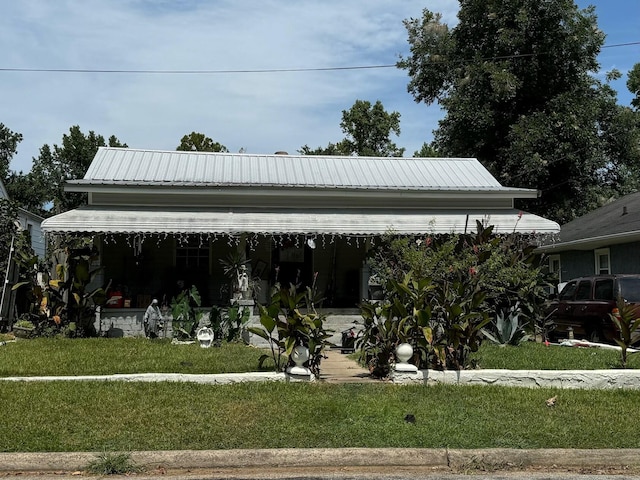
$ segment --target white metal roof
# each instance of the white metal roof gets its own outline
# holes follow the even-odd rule
[[[478,211],[458,210],[424,210],[382,209],[363,212],[350,210],[326,209],[307,210],[302,214],[296,209],[214,209],[202,210],[118,208],[88,206],[60,214],[45,220],[41,226],[46,233],[118,233],[169,234],[175,233],[198,234],[237,234],[242,233],[273,234],[360,235],[380,235],[392,231],[398,234],[424,234],[475,232],[476,219],[486,225],[494,225],[494,233],[556,233],[560,230],[557,223],[532,214],[502,209]]]
[[[530,197],[535,194],[535,190],[503,187],[478,160],[471,158],[409,158],[236,154],[226,153],[139,150],[122,148],[100,147],[83,180],[69,182],[78,185],[144,185],[189,186],[281,186],[291,187],[363,189],[485,191],[512,193],[514,197]]]

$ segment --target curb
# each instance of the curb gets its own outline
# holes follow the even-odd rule
[[[335,449],[314,448],[304,449],[287,448],[252,450],[248,449],[226,450],[147,451],[131,452],[131,459],[137,464],[149,469],[161,467],[168,470],[268,468],[308,468],[371,467],[423,467],[459,469],[485,467],[496,469],[535,467],[561,469],[602,467],[607,468],[627,468],[640,466],[640,449],[532,449],[528,450],[506,449],[476,449],[472,450],[452,449],[353,448]],[[100,453],[84,452],[60,452],[56,453],[0,453],[0,472],[66,472],[83,470]]]
[[[391,376],[392,383],[425,385],[440,384],[463,385],[493,385],[509,387],[620,390],[618,389],[640,390],[640,370],[515,370],[482,369],[453,371],[420,370],[416,372],[396,372]],[[250,372],[246,373],[198,374],[150,373],[76,376],[0,377],[0,382],[98,381],[112,382],[186,382],[202,384],[221,385],[254,382],[276,382],[299,381],[291,375],[280,372]],[[340,376],[334,373],[329,374],[321,372],[321,380],[331,379],[332,383],[373,382],[369,377],[361,378],[357,376],[358,370],[354,370],[356,376]]]

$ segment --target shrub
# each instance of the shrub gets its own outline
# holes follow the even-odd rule
[[[363,332],[357,343],[374,376],[382,377],[388,375],[397,344],[406,342],[411,344],[414,350],[412,362],[421,368],[450,368],[459,369],[468,367],[469,353],[477,351],[480,344],[480,330],[490,321],[484,307],[484,293],[479,290],[472,277],[462,277],[449,281],[434,282],[430,279],[415,279],[410,271],[401,282],[391,279],[386,286],[387,296],[383,302],[364,302],[361,306]]]
[[[250,327],[249,331],[268,341],[271,349],[270,354],[266,354],[261,357],[259,365],[261,368],[266,360],[272,359],[278,371],[294,365],[291,359],[291,354],[296,346],[302,345],[309,349],[309,359],[306,365],[317,378],[319,374],[319,369],[324,350],[329,344],[330,331],[324,329],[324,322],[326,315],[318,314],[313,306],[313,294],[312,289],[308,287],[304,292],[298,293],[293,285],[289,288],[283,288],[275,289],[267,306],[259,305],[261,327]]]
[[[192,285],[190,289],[186,289],[180,292],[177,296],[172,299],[171,304],[173,335],[177,340],[188,340],[192,338],[203,314],[195,309],[201,305],[201,298],[196,286]]]
[[[237,305],[233,305],[225,309],[215,306],[213,306],[210,312],[209,317],[211,327],[214,332],[214,336],[217,344],[222,340],[229,342],[235,342],[240,341],[243,333],[250,318],[250,310],[247,308],[242,308]]]
[[[358,343],[375,374],[382,376],[387,374],[397,343],[406,341],[412,344],[415,354],[413,361],[420,367],[467,369],[470,353],[478,350],[482,337],[482,329],[490,322],[488,311],[509,311],[517,304],[520,317],[538,318],[545,298],[548,281],[539,258],[534,255],[533,247],[526,236],[514,234],[503,236],[493,235],[493,226],[485,227],[477,221],[475,234],[445,235],[416,238],[389,235],[383,244],[373,251],[370,261],[372,272],[381,282],[384,288],[384,299],[380,304],[365,302],[361,307],[363,318],[363,333]],[[521,327],[512,330],[512,317],[508,324],[508,336],[511,342],[525,337]],[[500,335],[507,334],[507,322],[502,318]],[[531,328],[536,332],[541,329],[539,325]]]
[[[91,270],[91,262],[98,253],[90,239],[75,238],[55,249],[53,253],[55,268],[49,273],[32,253],[19,252],[15,259],[21,271],[27,271],[12,288],[28,300],[29,305],[24,314],[28,314],[36,324],[36,336],[51,336],[63,333],[69,336],[80,337],[91,337],[97,334],[94,325],[96,309],[106,303],[106,293],[104,288],[90,288],[100,268]],[[42,282],[38,283],[38,272],[42,278]]]
[[[544,267],[544,259],[534,253],[535,247],[528,236],[514,233],[500,236],[494,235],[492,226],[485,227],[477,221],[475,234],[430,235],[425,237],[411,237],[388,234],[381,245],[372,251],[369,262],[373,274],[386,286],[389,279],[401,281],[407,272],[412,272],[413,278],[430,278],[434,283],[441,284],[454,281],[462,276],[473,276],[479,288],[486,294],[485,301],[490,310],[499,311],[507,309],[518,303],[523,316],[531,320],[528,326],[538,334],[542,327],[539,323],[548,287],[554,282]]]

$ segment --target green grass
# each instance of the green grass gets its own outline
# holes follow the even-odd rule
[[[87,465],[86,469],[88,473],[99,475],[125,475],[143,472],[144,468],[135,464],[132,460],[130,454],[125,452],[103,452]]]
[[[487,369],[540,370],[586,370],[619,368],[620,362],[620,351],[597,348],[585,348],[567,347],[555,345],[546,346],[541,343],[527,342],[519,346],[499,346],[485,341],[479,351],[472,355],[480,368]],[[628,362],[628,368],[640,368],[640,355],[630,354]]]
[[[488,386],[401,386],[386,384],[365,384],[361,385],[262,383],[217,386],[174,383],[79,382],[11,382],[0,385],[0,403],[3,407],[0,451],[123,451],[146,450],[321,447],[381,447],[464,448],[504,447],[521,448],[640,448],[640,430],[637,426],[640,397],[636,391],[603,391],[511,388]],[[546,407],[545,399],[557,395],[556,407]],[[416,424],[403,421],[406,414],[415,415]]]
[[[204,349],[195,344],[189,345],[171,345],[168,340],[124,339],[108,339],[104,338],[88,339],[37,338],[9,343],[0,347],[0,377],[13,376],[82,375],[97,375],[133,373],[183,373],[188,374],[246,372],[258,370],[258,362],[263,350],[239,344],[225,344],[221,347]],[[619,368],[620,352],[601,349],[573,348],[554,346],[547,347],[540,343],[528,342],[518,347],[509,346],[501,347],[485,342],[479,351],[472,356],[481,369],[602,369]],[[640,368],[640,355],[632,354],[629,358],[629,368]],[[267,361],[267,369],[273,364]]]
[[[640,448],[640,429],[635,428],[640,396],[636,391],[604,391],[512,388],[491,386],[400,386],[383,383],[361,385],[258,383],[217,386],[186,383],[72,382],[0,382],[1,427],[0,451],[13,452],[48,451],[106,451],[310,447],[381,447],[466,448],[504,447],[517,448]],[[262,350],[231,343],[219,348],[203,349],[196,345],[172,345],[167,342],[138,339],[32,339],[0,346],[0,376],[122,373],[143,372],[221,373],[255,370]],[[615,351],[569,348],[528,343],[520,347],[502,347],[486,344],[474,355],[483,368],[555,369],[560,368],[598,369],[616,367],[620,355]],[[547,407],[545,400],[557,395],[556,407]],[[408,413],[417,419],[414,425],[403,420]],[[631,356],[631,365],[637,367],[640,357]],[[112,457],[101,462],[110,465]]]
[[[168,340],[124,339],[110,339],[104,338],[82,339],[38,338],[29,340],[21,340],[0,347],[0,377],[13,376],[86,375],[97,375],[153,372],[158,373],[181,373],[190,374],[213,373],[246,372],[258,370],[258,359],[264,352],[258,349],[241,344],[226,344],[222,347],[204,349],[195,344],[189,345],[172,345]]]

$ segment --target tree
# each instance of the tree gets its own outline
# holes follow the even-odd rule
[[[436,148],[431,144],[424,142],[420,150],[414,152],[413,157],[419,158],[440,157],[440,155]]]
[[[18,217],[18,213],[15,203],[7,199],[0,198],[0,272],[2,272],[3,278],[7,270],[12,238],[16,236],[19,232],[16,222]],[[5,296],[9,296],[10,292],[5,291]]]
[[[342,111],[342,120],[340,124],[342,131],[347,137],[335,144],[331,143],[325,148],[320,147],[312,149],[305,145],[298,152],[307,155],[347,155],[368,156],[401,157],[404,152],[404,148],[399,148],[390,139],[391,134],[400,135],[400,113],[396,112],[387,113],[379,99],[373,106],[369,101],[356,100],[351,109]]]
[[[86,194],[64,192],[64,183],[69,180],[80,179],[84,176],[99,147],[103,146],[127,148],[127,144],[121,143],[113,134],[106,143],[104,137],[90,130],[86,136],[77,125],[71,127],[68,134],[63,134],[61,147],[54,144],[52,149],[47,143],[41,147],[39,156],[35,158],[32,170],[32,180],[37,178],[40,183],[43,204],[53,203],[51,213],[58,214],[75,208],[86,202]]]
[[[630,92],[634,94],[635,98],[631,102],[631,103],[635,109],[640,110],[640,63],[638,63],[629,71],[628,75],[627,86]]]
[[[304,155],[313,155],[336,156],[347,156],[351,154],[346,147],[343,141],[335,144],[330,142],[326,147],[319,147],[312,149],[305,144],[298,152]]]
[[[629,121],[628,114],[617,105],[615,94],[608,84],[597,81],[590,73],[598,70],[597,56],[604,41],[604,33],[598,29],[593,6],[580,11],[572,0],[523,0],[515,3],[498,0],[460,0],[459,24],[452,28],[442,23],[441,16],[425,9],[421,18],[405,20],[411,55],[398,61],[398,67],[407,70],[410,78],[408,89],[416,101],[430,104],[437,101],[447,112],[434,134],[434,147],[444,156],[477,157],[504,185],[541,189],[541,198],[523,203],[523,207],[565,223],[599,205],[601,198],[617,194],[617,185],[627,166],[639,159],[624,157],[633,151],[627,143],[631,138],[624,130]]]
[[[210,138],[201,133],[193,132],[188,135],[183,136],[179,145],[176,150],[181,151],[191,151],[214,152],[228,152],[227,147],[217,142],[215,142]]]
[[[0,123],[0,179],[4,182],[9,174],[11,161],[13,157],[17,152],[17,145],[21,142],[23,138],[21,134],[12,131],[2,123]]]
[[[5,185],[10,198],[19,206],[31,212],[44,217],[48,216],[49,214],[45,207],[47,201],[44,195],[45,189],[45,183],[42,178],[32,172],[25,174],[21,172],[10,171],[6,180]]]

